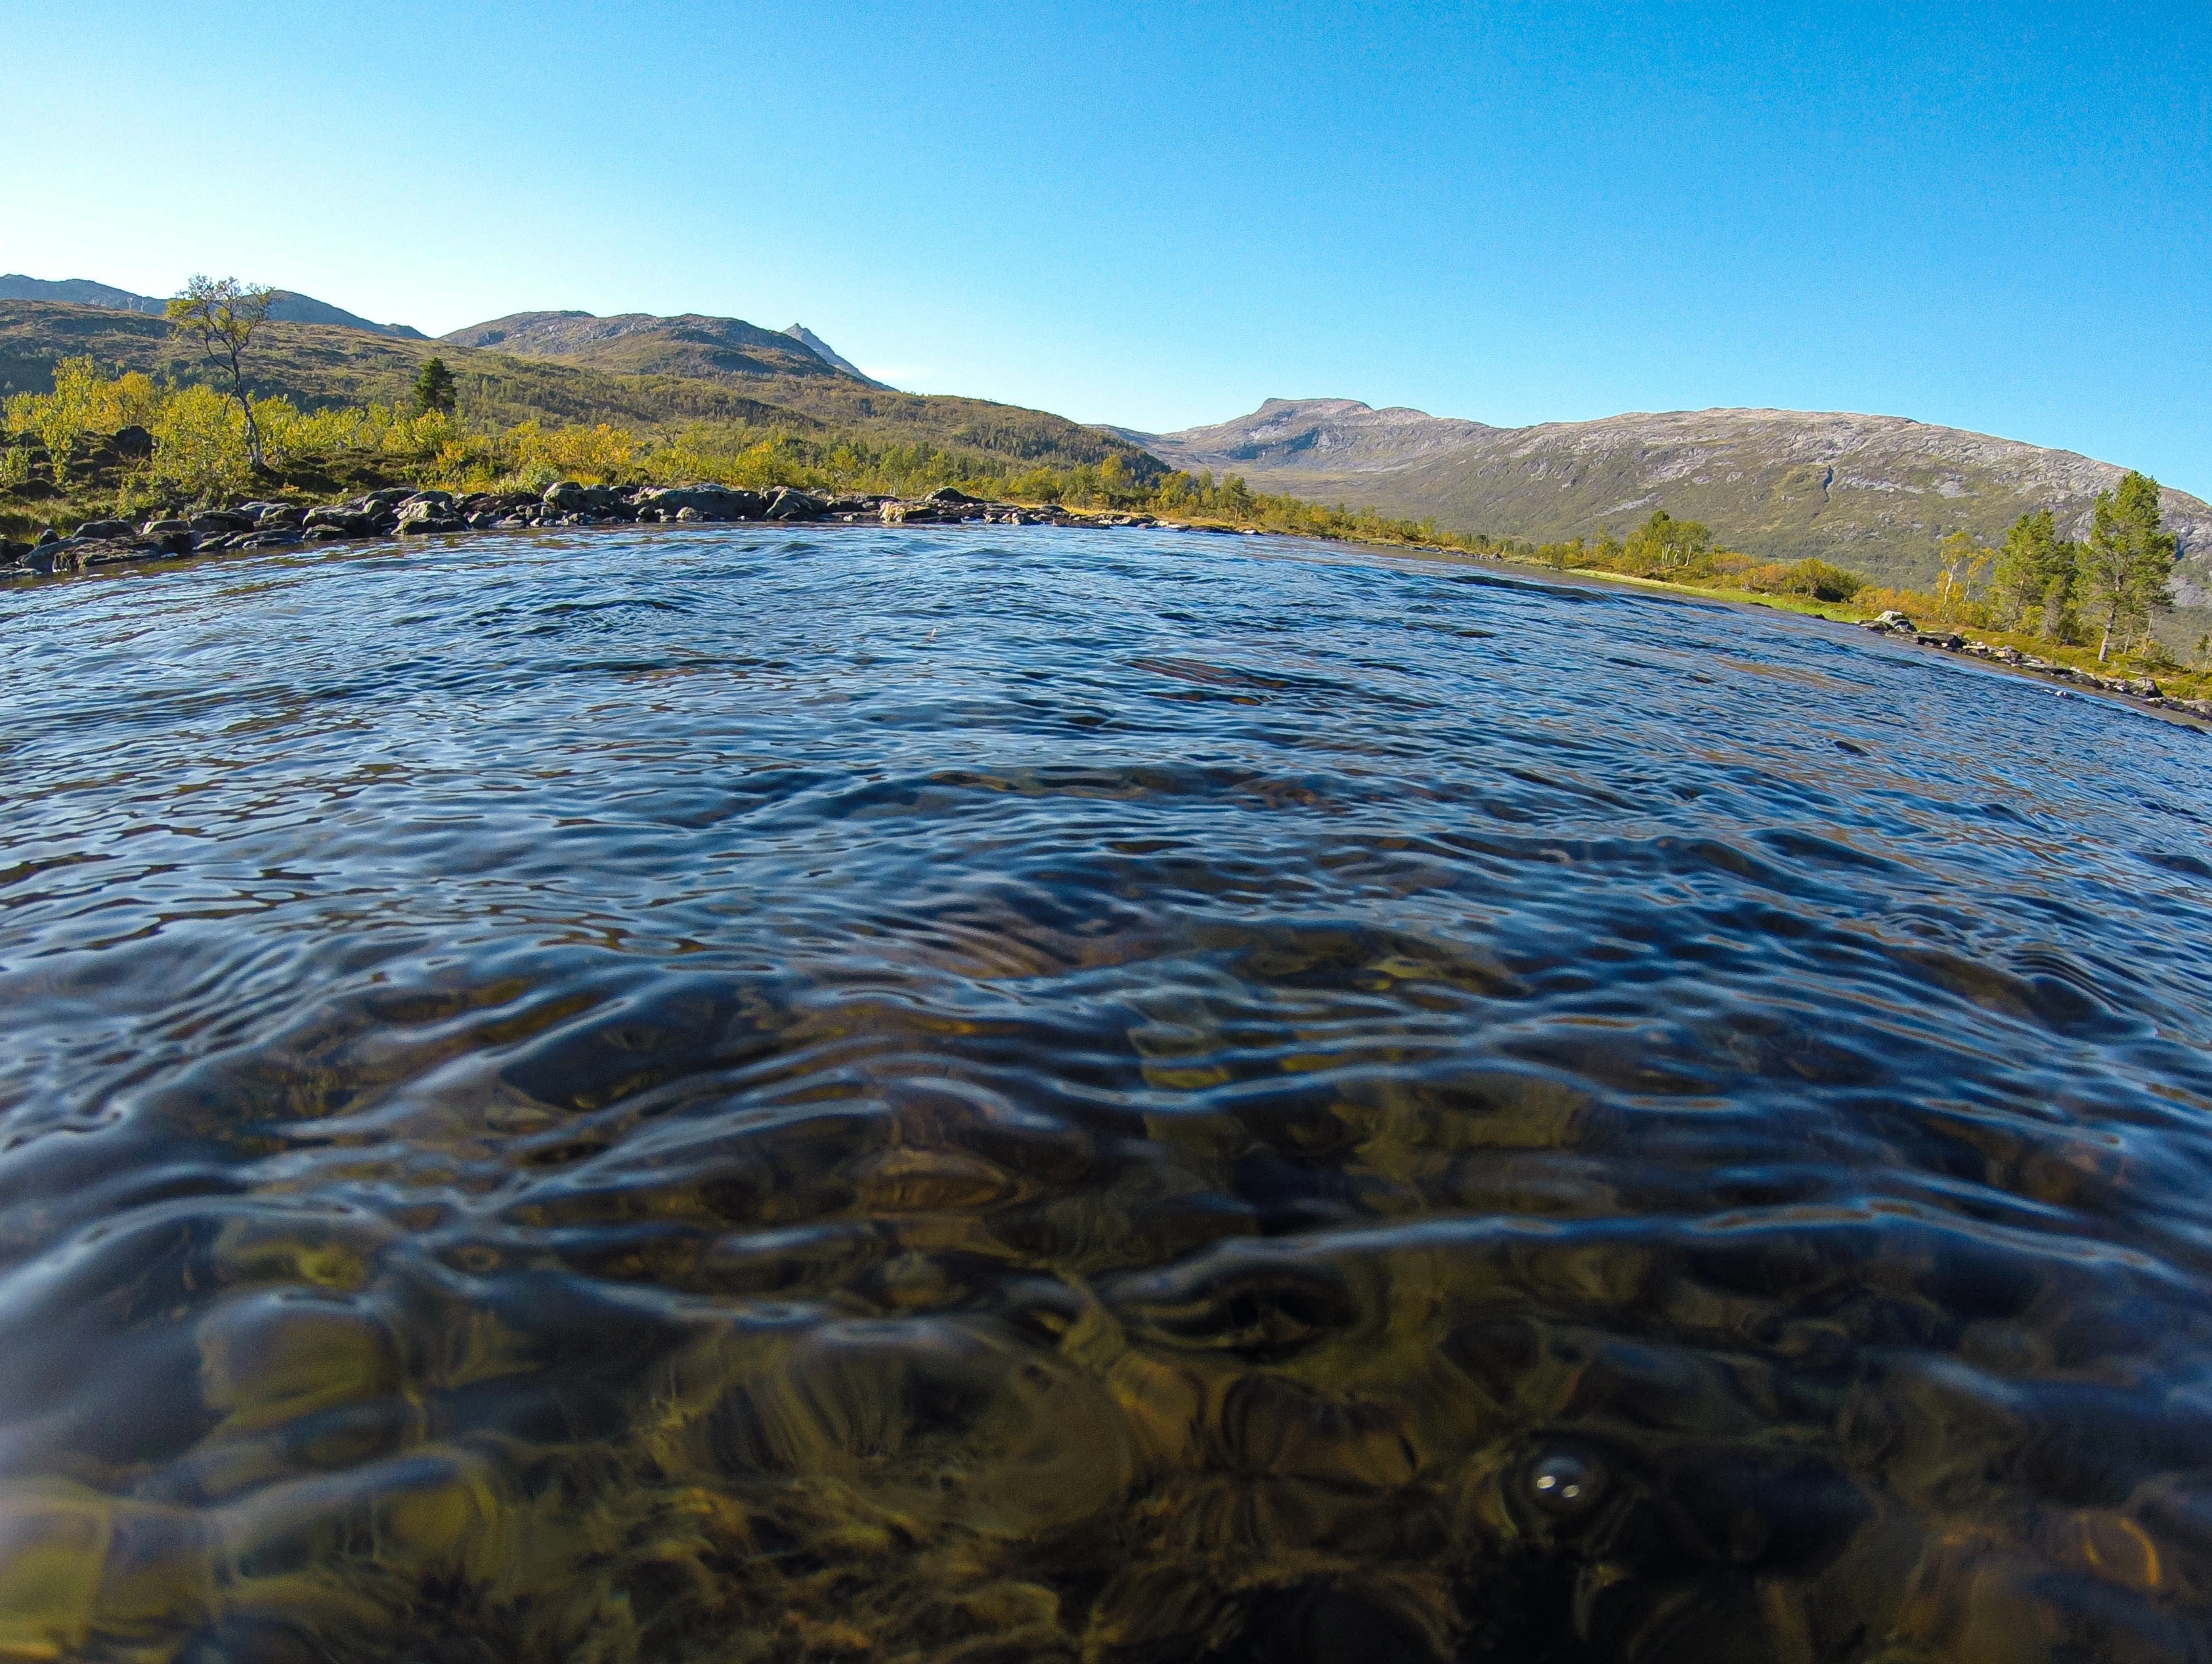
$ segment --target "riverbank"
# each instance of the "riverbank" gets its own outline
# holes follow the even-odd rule
[[[2043,641],[1941,624],[1927,629],[1896,610],[1872,610],[1847,604],[1670,582],[1596,569],[1564,568],[1566,576],[1740,605],[1779,610],[1851,625],[1925,648],[1974,658],[1995,667],[2062,684],[2061,690],[2081,689],[2114,698],[2141,709],[2184,720],[2185,726],[2212,725],[2212,698],[2199,696],[2202,676],[2180,683],[2185,693],[2148,675],[2117,675],[2068,659],[2089,658],[2085,650],[2069,650]]]
[[[459,493],[390,488],[326,503],[251,501],[131,524],[120,519],[86,521],[66,537],[50,530],[33,543],[0,540],[0,578],[49,577],[146,562],[331,544],[507,531],[648,524],[868,522],[891,525],[983,523],[1081,525],[1155,525],[1151,517],[1081,514],[1052,506],[990,502],[946,487],[915,501],[876,495],[821,495],[787,486],[759,492],[709,484],[622,488],[561,482],[539,495],[521,491]]]

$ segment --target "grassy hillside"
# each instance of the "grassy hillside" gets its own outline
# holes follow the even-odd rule
[[[1018,463],[1096,466],[1112,455],[1136,478],[1158,477],[1165,468],[1130,440],[1048,413],[973,399],[908,394],[872,387],[825,369],[802,375],[624,373],[441,342],[408,340],[321,325],[270,323],[255,344],[252,386],[258,397],[286,397],[306,410],[404,404],[422,363],[436,355],[455,372],[463,416],[489,427],[508,428],[529,420],[561,426],[611,423],[647,434],[701,422],[816,437],[845,434],[877,446],[925,446]],[[160,380],[204,381],[205,367],[158,318],[106,308],[30,301],[0,301],[0,393],[49,391],[56,361],[88,355],[104,372],[138,371]],[[778,335],[795,361],[813,355]]]

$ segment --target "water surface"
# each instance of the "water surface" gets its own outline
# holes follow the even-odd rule
[[[1840,1664],[2212,1659],[2212,914],[2202,736],[1817,622],[1269,543],[1136,531],[726,528],[270,556],[7,590],[0,733],[0,1658],[175,1661],[1496,1661],[1498,1664]]]

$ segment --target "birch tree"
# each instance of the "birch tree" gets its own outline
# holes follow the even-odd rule
[[[264,465],[261,436],[246,384],[245,360],[253,337],[265,321],[276,290],[243,283],[233,277],[216,280],[196,274],[182,293],[166,303],[165,314],[177,333],[195,343],[216,373],[228,380],[228,395],[240,408],[250,465],[258,472]]]

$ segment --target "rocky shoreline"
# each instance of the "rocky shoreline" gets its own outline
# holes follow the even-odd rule
[[[2212,720],[2212,700],[2179,699],[2165,695],[2152,677],[2107,677],[2025,653],[2011,647],[1972,641],[1955,631],[1930,631],[1921,629],[1905,614],[1890,610],[1861,623],[1861,628],[1874,633],[1908,638],[1918,645],[1971,656],[2020,671],[2112,695],[2148,708],[2176,711],[2200,719]]]
[[[0,578],[61,575],[121,563],[226,552],[278,550],[304,545],[481,532],[643,524],[867,522],[890,525],[981,523],[1146,527],[1158,523],[1145,514],[1081,514],[1063,509],[992,502],[945,487],[916,501],[876,495],[820,496],[787,485],[763,492],[708,484],[620,488],[561,482],[542,493],[465,493],[388,489],[313,507],[266,501],[153,519],[137,525],[118,519],[85,521],[66,537],[50,529],[33,544],[0,540]]]

